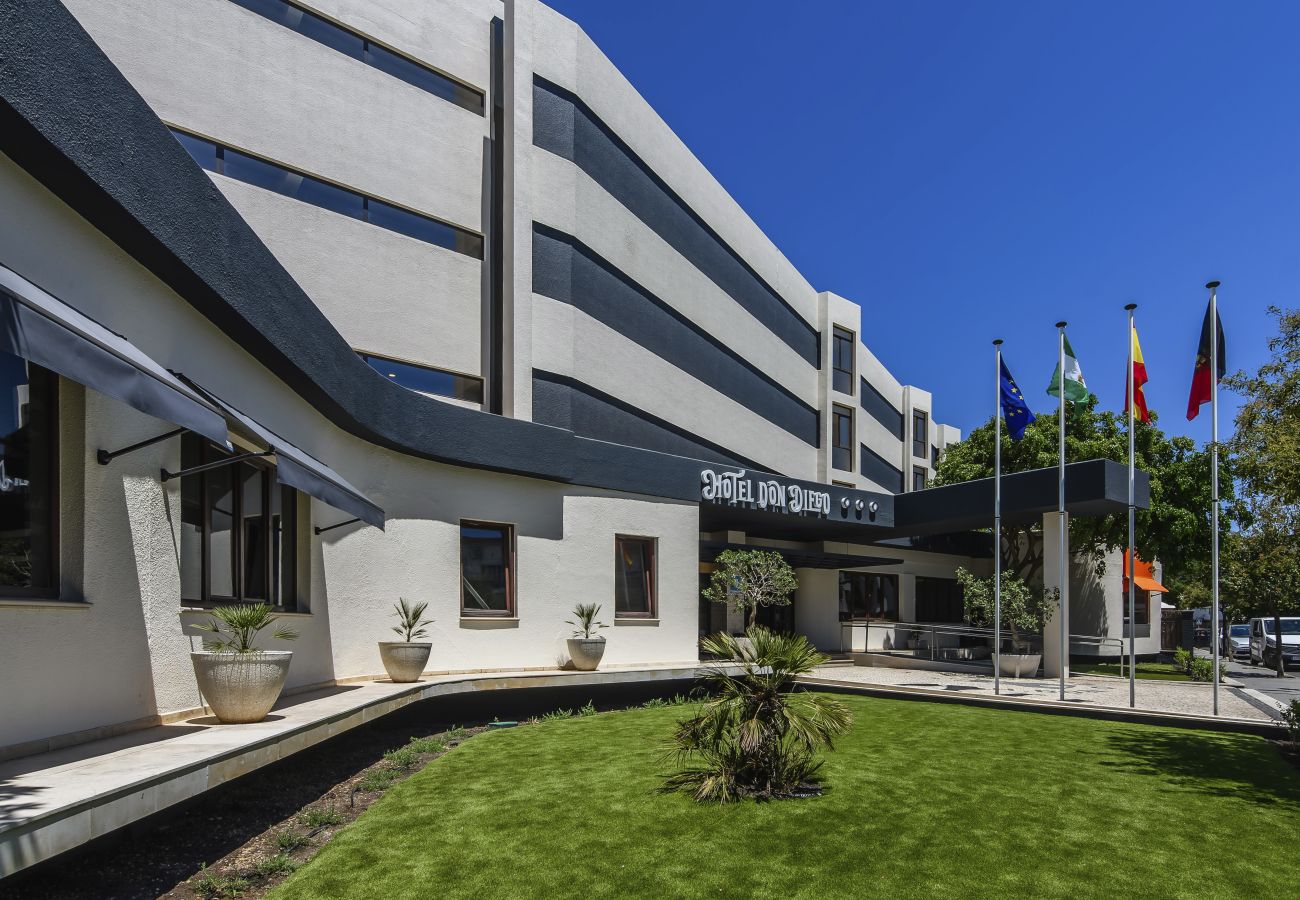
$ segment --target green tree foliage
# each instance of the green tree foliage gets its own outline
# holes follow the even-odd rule
[[[665,790],[690,792],[699,801],[729,802],[745,798],[768,799],[793,796],[815,785],[821,764],[818,751],[832,748],[833,742],[849,728],[853,720],[846,706],[831,696],[795,690],[795,680],[828,660],[801,635],[781,635],[758,626],[749,631],[745,641],[723,633],[703,640],[702,649],[720,659],[701,674],[710,694],[693,715],[677,724],[672,747],[680,770],[666,780]],[[732,674],[737,663],[742,671]]]
[[[1028,653],[1030,635],[1041,634],[1047,621],[1059,607],[1059,592],[1056,588],[1049,591],[1035,590],[1014,574],[1003,571],[1001,579],[1001,626],[1010,630],[1012,643],[1017,653]],[[977,577],[963,567],[956,570],[957,581],[962,587],[967,621],[976,627],[993,628],[995,621],[994,579]]]
[[[752,550],[725,550],[717,556],[710,580],[702,593],[707,601],[719,603],[730,603],[745,616],[746,630],[752,627],[758,607],[790,605],[790,595],[798,588],[795,572],[778,553],[772,551]]]
[[[1151,509],[1137,511],[1135,543],[1141,558],[1161,560],[1165,581],[1182,605],[1198,605],[1193,599],[1208,596],[1211,510],[1210,453],[1186,437],[1169,438],[1159,429],[1154,411],[1152,424],[1138,423],[1135,435],[1136,466],[1150,475]],[[1127,464],[1127,422],[1122,414],[1098,409],[1095,396],[1069,406],[1066,423],[1066,463],[1101,458]],[[1056,410],[1041,414],[1026,430],[1023,441],[1012,441],[1003,428],[1001,445],[1003,475],[1058,465],[1058,419]],[[994,476],[994,428],[992,419],[943,452],[934,484],[943,485]],[[1071,550],[1088,553],[1100,562],[1101,554],[1127,545],[1127,518],[1124,513],[1097,517],[1075,516],[1070,521]],[[1004,567],[1023,581],[1037,580],[1043,564],[1040,522],[1004,526],[1001,544]],[[1231,470],[1226,453],[1219,462],[1223,497],[1232,497]],[[1226,516],[1221,523],[1221,534],[1229,531]]]
[[[1234,457],[1240,497],[1235,510],[1239,529],[1224,546],[1223,581],[1227,612],[1235,618],[1271,615],[1280,641],[1280,628],[1275,621],[1283,615],[1300,613],[1300,310],[1283,311],[1271,306],[1270,313],[1278,318],[1278,334],[1269,341],[1270,358],[1253,374],[1236,372],[1225,383],[1243,398],[1230,447]],[[1279,675],[1284,674],[1280,653],[1275,662]]]

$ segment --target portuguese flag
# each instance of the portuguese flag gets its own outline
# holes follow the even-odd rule
[[[1068,337],[1064,337],[1064,385],[1065,399],[1074,402],[1080,402],[1089,398],[1091,393],[1086,386],[1079,363],[1073,352]],[[1047,392],[1050,396],[1059,397],[1061,384],[1061,366],[1059,362],[1051,377]]]
[[[1222,379],[1225,373],[1225,339],[1221,324],[1215,311],[1213,327],[1211,323],[1211,307],[1207,305],[1199,342],[1189,396],[1187,411],[1187,420],[1193,420],[1199,413],[1200,407],[1211,400],[1213,383]],[[1211,376],[1211,335],[1212,327],[1217,336],[1217,372],[1213,382]]]
[[[1132,370],[1129,376],[1132,380],[1132,389],[1135,418],[1146,423],[1151,422],[1144,392],[1144,386],[1148,381],[1148,377],[1140,346],[1135,325],[1131,330],[1132,354]],[[1126,415],[1129,411],[1127,381],[1124,411]]]

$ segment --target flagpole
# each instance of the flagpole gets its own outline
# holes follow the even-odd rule
[[[1000,449],[1002,406],[1001,369],[1001,351],[1002,339],[995,339],[993,343],[995,350],[995,436],[994,441],[995,455],[994,500],[994,597],[995,601],[994,618],[994,680],[995,694],[1000,694],[1001,607],[1001,569],[1000,546],[1001,506],[1001,454]]]
[[[1068,547],[1068,541],[1065,496],[1066,395],[1065,390],[1065,328],[1068,322],[1060,321],[1057,326],[1059,333],[1058,347],[1059,435],[1058,498],[1059,554],[1059,585],[1060,651],[1059,699],[1064,702],[1068,672],[1069,627]]]
[[[1136,630],[1135,611],[1135,562],[1134,543],[1135,521],[1135,450],[1134,429],[1135,417],[1134,338],[1134,314],[1137,304],[1129,304],[1124,307],[1128,313],[1128,374],[1127,378],[1128,440],[1128,489],[1127,493],[1128,549],[1127,569],[1128,587],[1129,662],[1130,708],[1135,707],[1135,634]]]
[[[1212,705],[1213,715],[1219,716],[1220,600],[1219,593],[1219,525],[1220,502],[1219,487],[1218,406],[1217,399],[1219,375],[1219,322],[1217,312],[1217,289],[1220,281],[1209,281],[1205,287],[1210,291],[1209,312],[1212,332],[1210,341],[1211,411],[1212,436],[1211,441],[1212,491],[1212,636],[1213,646]]]

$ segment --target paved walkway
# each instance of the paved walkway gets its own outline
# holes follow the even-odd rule
[[[224,726],[208,715],[0,763],[0,878],[39,862],[339,734],[417,701],[443,695],[497,690],[672,681],[694,678],[697,665],[687,663],[637,667],[610,667],[596,672],[530,671],[434,675],[412,684],[395,684],[385,679],[356,683],[284,697],[262,723]]]
[[[994,678],[988,675],[859,666],[826,666],[816,670],[813,677],[844,683],[994,697]],[[1136,707],[1144,711],[1210,717],[1212,709],[1211,684],[1138,679],[1136,683]],[[1067,681],[1066,704],[1128,710],[1129,706],[1129,683],[1127,679],[1101,676],[1074,676]],[[1022,679],[1002,678],[1001,697],[1022,702],[1059,703],[1059,681],[1055,679]],[[1270,721],[1271,715],[1249,701],[1234,687],[1220,686],[1220,717],[1249,720]]]

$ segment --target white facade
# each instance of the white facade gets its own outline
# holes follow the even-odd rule
[[[986,559],[857,539],[773,539],[730,529],[705,533],[698,496],[646,488],[641,467],[734,466],[836,488],[846,520],[851,500],[881,502],[884,527],[893,496],[930,484],[938,455],[961,434],[934,420],[931,394],[898,381],[871,352],[872,317],[854,302],[811,286],[575,23],[533,0],[320,0],[289,5],[282,22],[231,0],[66,0],[66,7],[158,118],[211,158],[205,175],[274,258],[233,259],[219,229],[204,249],[226,270],[281,265],[333,330],[271,318],[275,352],[251,349],[225,324],[7,155],[0,153],[0,208],[11,227],[0,228],[0,263],[129,340],[160,365],[188,376],[335,470],[386,513],[385,530],[361,526],[320,500],[297,494],[296,591],[284,604],[298,631],[288,690],[375,676],[397,598],[429,602],[434,672],[539,668],[562,666],[575,603],[603,604],[610,666],[697,660],[702,539],[877,560],[859,569],[897,576],[897,616],[915,618],[917,577],[951,578],[957,565],[987,569]],[[183,600],[196,576],[182,554],[183,480],[158,478],[183,467],[180,439],[165,440],[100,466],[94,453],[155,437],[172,426],[66,377],[59,380],[58,588],[49,598],[0,598],[0,679],[40,686],[7,694],[0,716],[0,756],[191,715],[202,705],[188,659],[205,609]],[[470,407],[476,416],[536,422],[537,476],[488,460],[448,464],[457,451],[407,452],[390,436],[371,439],[295,378],[340,336],[354,352],[383,357],[371,379],[425,372],[422,403]],[[515,538],[509,615],[468,615],[462,600],[462,528],[467,522],[511,526]],[[800,567],[793,625],[828,650],[841,645],[839,568]],[[615,616],[616,538],[653,541],[653,604],[645,616]],[[295,26],[303,14],[366,50],[350,55]],[[547,454],[560,436],[585,439],[570,476]],[[851,352],[836,355],[836,332],[851,334]]]

